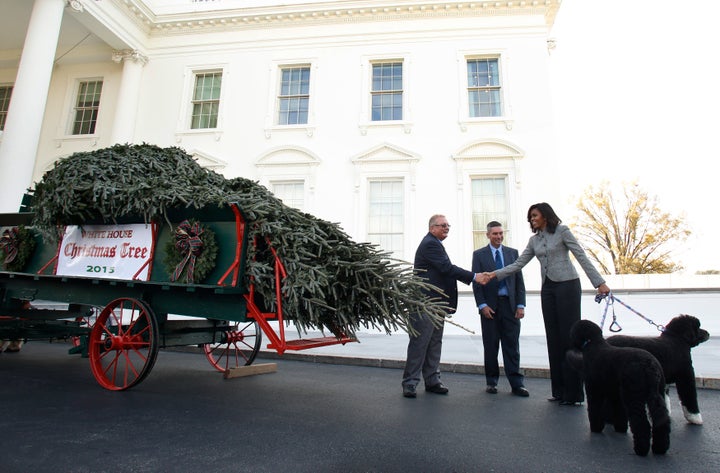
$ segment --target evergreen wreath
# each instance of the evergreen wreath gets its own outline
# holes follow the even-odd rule
[[[21,272],[25,267],[27,263],[33,255],[36,245],[34,233],[23,225],[5,230],[0,238],[0,266],[7,271],[16,272]]]
[[[174,235],[165,245],[165,253],[164,264],[172,282],[200,283],[215,269],[218,250],[215,234],[212,230],[195,220],[185,220],[176,227]]]

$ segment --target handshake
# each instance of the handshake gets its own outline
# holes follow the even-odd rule
[[[484,272],[482,273],[477,273],[475,276],[474,281],[479,284],[484,285],[488,283],[489,281],[495,277],[495,273],[493,272],[487,273],[489,272]]]

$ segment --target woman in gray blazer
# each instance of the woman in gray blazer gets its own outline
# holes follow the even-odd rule
[[[549,401],[559,401],[560,405],[580,405],[584,400],[581,376],[566,363],[565,354],[570,347],[570,329],[575,322],[581,319],[581,286],[578,274],[570,258],[571,252],[599,293],[608,294],[610,290],[605,281],[588,258],[568,227],[564,225],[548,203],[539,203],[531,206],[528,211],[527,219],[534,234],[529,240],[528,245],[515,262],[497,271],[485,274],[483,284],[495,277],[501,280],[520,270],[535,257],[540,261],[542,285],[541,290],[541,305],[545,327],[551,379],[552,393]]]

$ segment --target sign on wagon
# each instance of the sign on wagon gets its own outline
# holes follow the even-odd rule
[[[61,275],[101,278],[147,280],[150,260],[152,253],[152,226],[143,224],[127,224],[123,225],[97,225],[67,226],[61,243],[56,274]]]

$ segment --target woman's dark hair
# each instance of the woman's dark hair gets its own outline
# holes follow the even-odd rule
[[[549,204],[544,202],[531,205],[528,210],[527,217],[528,223],[531,219],[530,215],[532,211],[536,209],[546,220],[546,230],[550,233],[554,233],[558,225],[562,222]],[[530,224],[531,229],[535,234],[538,230],[532,227],[532,224]]]

